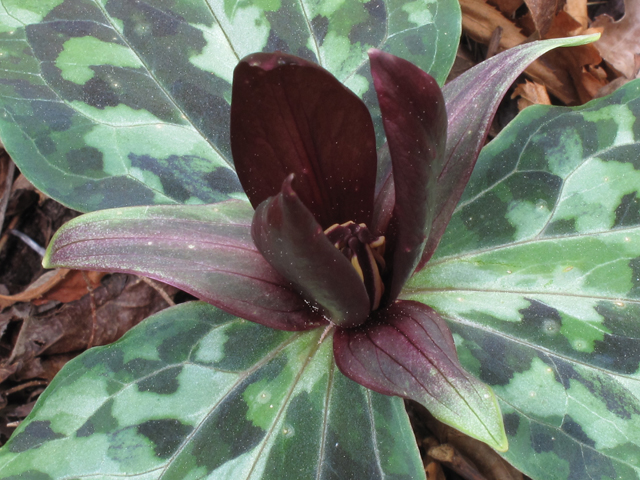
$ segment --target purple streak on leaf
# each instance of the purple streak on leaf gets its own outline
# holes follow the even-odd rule
[[[343,374],[355,381],[377,392],[413,399],[428,408],[439,420],[468,432],[475,432],[477,438],[499,449],[506,449],[506,439],[497,402],[491,390],[464,370],[458,360],[452,336],[444,320],[431,308],[418,302],[408,301],[397,301],[385,309],[373,312],[372,317],[365,325],[352,329],[338,328],[334,335],[334,355],[336,363]]]
[[[273,269],[256,248],[251,238],[250,227],[253,210],[247,202],[233,200],[212,205],[132,207],[95,212],[75,219],[63,226],[53,238],[44,261],[46,268],[61,267],[140,274],[173,285],[234,315],[274,328],[284,330],[304,330],[317,327],[325,322],[320,315],[313,313],[285,279]]]
[[[375,186],[376,166],[375,136],[371,116],[362,101],[329,73],[317,65],[287,54],[277,52],[273,54],[258,53],[245,58],[236,68],[234,74],[231,114],[231,144],[234,161],[240,180],[254,208],[269,197],[277,195],[285,177],[294,172],[300,198],[324,229],[335,223],[343,223],[350,220],[370,224]]]
[[[435,204],[435,188],[444,157],[447,128],[447,118],[444,99],[435,79],[409,62],[378,50],[371,50],[369,54],[374,85],[377,93],[385,131],[393,165],[393,178],[395,186],[395,205],[391,222],[392,232],[391,244],[393,249],[392,270],[389,299],[394,300],[415,268],[422,254],[433,216]]]
[[[369,298],[363,283],[348,259],[331,243],[324,233],[322,228],[302,202],[292,187],[293,173],[283,183],[281,192],[276,196],[268,199],[261,203],[256,210],[252,226],[252,236],[257,247],[269,263],[281,274],[296,286],[304,297],[311,302],[315,302],[322,308],[333,323],[346,327],[358,326],[367,319],[370,307]]]
[[[475,66],[445,86],[443,90],[448,116],[448,133],[444,167],[439,174],[437,190],[437,205],[428,241],[418,268],[422,268],[434,253],[467,183],[486,138],[497,108],[508,88],[529,64],[548,51],[559,46],[579,45],[595,40],[595,35],[534,42],[512,48],[493,57]]]

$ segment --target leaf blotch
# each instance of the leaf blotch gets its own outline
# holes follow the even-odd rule
[[[80,174],[90,171],[94,171],[99,172],[104,170],[103,153],[95,147],[90,147],[86,146],[79,149],[75,149],[71,150],[66,153],[66,158],[68,161],[68,167],[70,172]]]
[[[14,453],[21,453],[31,449],[36,448],[49,441],[64,438],[65,435],[54,432],[50,426],[51,421],[34,421],[29,423],[25,429],[13,437],[9,445],[9,450]]]
[[[571,437],[576,440],[582,443],[591,447],[595,447],[595,441],[590,438],[584,431],[581,425],[575,421],[573,419],[570,415],[566,415],[561,428],[563,432],[567,433]]]
[[[541,426],[537,423],[531,423],[531,441],[533,449],[537,453],[549,452],[554,450],[554,438],[549,432],[547,428]]]
[[[150,392],[162,395],[169,395],[175,393],[178,389],[180,385],[178,378],[183,369],[182,365],[164,370],[153,376],[146,378],[138,383],[138,390],[141,392]]]
[[[110,398],[92,415],[87,420],[76,432],[76,437],[87,437],[97,433],[110,433],[116,430],[119,425],[117,419],[113,416],[112,411],[114,399]]]
[[[120,102],[118,95],[107,82],[97,77],[93,77],[85,83],[82,89],[82,98],[84,102],[91,106],[101,109],[117,106]]]
[[[173,454],[193,429],[193,426],[184,424],[178,420],[174,419],[161,419],[157,420],[150,420],[138,425],[137,430],[139,434],[143,435],[153,442],[155,454],[161,458],[167,458]]]
[[[509,436],[516,436],[520,423],[520,416],[516,413],[509,413],[503,415],[503,420],[506,434]]]

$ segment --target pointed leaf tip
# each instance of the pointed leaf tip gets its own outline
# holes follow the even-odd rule
[[[253,211],[248,202],[233,200],[212,205],[182,205],[134,207],[99,211],[76,218],[64,225],[53,238],[48,248],[43,262],[46,267],[67,266],[71,268],[140,274],[173,285],[222,309],[248,320],[280,330],[303,330],[315,328],[326,323],[319,314],[312,312],[289,283],[268,264],[252,242],[250,228]]]
[[[385,309],[374,313],[372,319],[362,326],[352,329],[338,328],[334,335],[334,353],[336,364],[347,377],[379,393],[413,399],[426,407],[438,419],[487,444],[500,451],[506,451],[508,445],[501,414],[496,398],[490,388],[466,372],[459,363],[452,336],[444,320],[431,308],[418,302],[408,301],[398,301]]]
[[[443,87],[443,91],[448,115],[448,127],[446,153],[442,169],[438,174],[437,195],[434,219],[424,252],[418,268],[422,268],[434,253],[466,186],[481,149],[485,142],[492,121],[499,104],[510,85],[531,63],[545,53],[555,48],[583,45],[599,39],[599,34],[580,36],[536,41],[512,48],[498,54],[470,69]]]
[[[345,327],[357,326],[366,320],[369,312],[369,298],[363,283],[348,259],[329,241],[320,225],[305,206],[292,186],[294,175],[290,173],[283,183],[279,194],[266,200],[257,207],[252,226],[252,236],[257,247],[269,263],[282,275],[293,284],[303,297],[313,304],[321,307],[326,315],[332,322]]]

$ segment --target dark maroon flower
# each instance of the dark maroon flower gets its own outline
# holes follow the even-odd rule
[[[372,74],[382,114],[392,166],[383,188],[375,195],[377,165],[376,142],[372,120],[364,103],[329,73],[317,65],[284,53],[258,53],[243,59],[235,70],[232,96],[231,143],[234,160],[240,180],[256,212],[252,223],[252,236],[257,247],[267,261],[290,282],[311,307],[340,329],[364,325],[372,311],[383,311],[394,302],[421,257],[431,224],[432,186],[444,156],[447,123],[444,100],[435,79],[408,62],[374,49],[370,54]]]

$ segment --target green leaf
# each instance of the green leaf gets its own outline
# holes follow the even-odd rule
[[[228,315],[205,303],[188,303],[163,311],[131,330],[119,341],[106,347],[94,348],[68,363],[41,397],[31,414],[0,452],[1,478],[78,478],[91,476],[106,479],[127,477],[177,479],[213,478],[254,479],[312,478],[425,479],[424,472],[401,399],[376,394],[341,375],[333,363],[331,337],[319,343],[321,330],[300,334],[269,329]]]
[[[162,203],[211,203],[243,195],[233,168],[228,141],[232,70],[240,58],[257,51],[283,50],[321,63],[373,107],[374,121],[381,127],[366,56],[368,48],[378,47],[407,59],[433,74],[442,84],[454,59],[460,31],[460,14],[457,0],[384,0],[329,2],[263,0],[247,2],[194,0],[189,2],[157,0],[134,2],[127,0],[0,0],[0,137],[23,173],[41,190],[70,207],[83,211],[123,206]]]
[[[436,195],[437,199],[434,219],[420,265],[424,265],[434,253],[467,184],[481,149],[485,143],[492,120],[504,95],[515,80],[529,64],[545,53],[555,48],[583,45],[599,39],[599,34],[579,36],[539,41],[523,44],[505,51],[475,66],[446,85],[443,89],[448,118],[447,143],[443,167],[439,176]]]
[[[626,479],[640,478],[640,237],[640,82],[636,80],[608,97],[577,108],[528,107],[482,152],[470,182],[432,261],[410,281],[404,297],[427,302],[449,321],[462,365],[489,385],[499,399],[511,448],[504,456],[531,478],[548,480],[573,478]]]
[[[248,201],[230,200],[212,205],[167,205],[143,206],[103,210],[79,216],[61,227],[52,238],[43,261],[45,269],[65,265],[71,268],[132,273],[146,276],[177,287],[234,315],[274,328],[288,330],[305,330],[327,323],[320,315],[310,312],[305,302],[286,280],[279,275],[258,251],[251,237],[251,223],[254,212]]]

